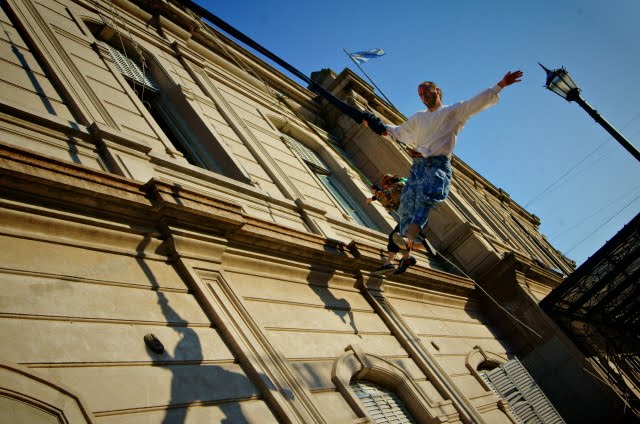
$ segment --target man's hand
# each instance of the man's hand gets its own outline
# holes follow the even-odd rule
[[[369,128],[376,133],[380,135],[388,135],[387,129],[382,121],[377,116],[372,113],[368,111],[361,112],[362,122]]]
[[[362,123],[363,123],[365,127],[369,127],[368,121],[365,119],[363,119]],[[389,135],[388,131],[385,130],[385,131],[380,134],[380,135],[385,136]]]
[[[515,83],[520,82],[523,75],[522,71],[519,70],[512,73],[511,71],[507,72],[503,78],[498,84],[501,88],[503,88],[510,85]]]

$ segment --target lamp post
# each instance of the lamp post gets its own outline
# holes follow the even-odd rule
[[[634,146],[612,126],[594,109],[584,100],[580,96],[580,90],[564,68],[557,69],[552,71],[548,69],[539,63],[540,66],[545,70],[547,77],[545,87],[557,94],[569,102],[574,101],[578,104],[598,123],[610,134],[628,151],[640,162],[640,151]]]

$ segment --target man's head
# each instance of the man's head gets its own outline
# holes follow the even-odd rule
[[[433,82],[429,81],[423,81],[418,87],[418,94],[421,100],[429,110],[434,110],[441,106],[442,98],[442,92],[440,88]]]

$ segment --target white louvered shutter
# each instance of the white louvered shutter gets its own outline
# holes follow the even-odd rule
[[[134,82],[145,87],[155,92],[159,92],[159,87],[147,72],[144,72],[137,63],[130,59],[121,51],[107,44],[107,46],[115,62],[116,66],[122,75],[123,75]]]
[[[486,380],[508,404],[514,415],[522,422],[526,424],[564,424],[565,422],[518,359],[514,358],[510,361],[499,366],[493,370],[481,373]]]
[[[364,406],[368,414],[373,419],[373,423],[380,424],[386,423],[401,424],[407,423],[416,424],[412,418],[404,405],[394,393],[376,384],[367,381],[359,380],[351,383],[351,387]]]

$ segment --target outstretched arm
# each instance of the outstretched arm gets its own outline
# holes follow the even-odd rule
[[[503,78],[497,85],[503,88],[510,85],[515,83],[520,82],[523,75],[523,71],[518,70],[512,73],[511,71],[510,71],[505,74]]]
[[[380,135],[384,136],[389,135],[389,134],[381,120],[374,115],[370,113],[369,114],[370,116],[363,117],[363,121],[362,122],[366,127],[370,128],[375,132]],[[370,125],[368,119],[375,120],[372,125]]]

